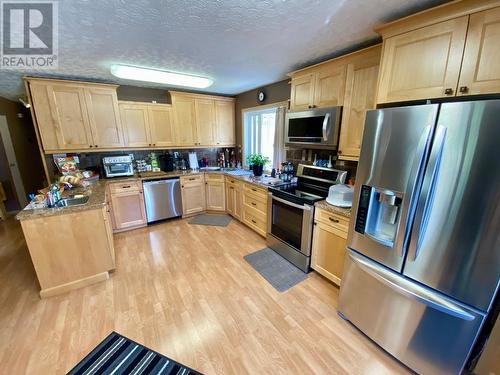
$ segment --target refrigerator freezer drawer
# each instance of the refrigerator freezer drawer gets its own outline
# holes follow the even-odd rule
[[[405,278],[350,250],[346,260],[340,293],[339,312],[384,349],[419,374],[459,374],[464,365],[484,319],[484,315]]]

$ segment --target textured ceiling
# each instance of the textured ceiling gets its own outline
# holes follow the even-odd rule
[[[21,78],[24,74],[51,75],[62,77],[109,81],[124,84],[157,87],[161,86],[117,79],[109,73],[111,63],[123,63],[203,75],[214,79],[214,83],[207,91],[222,94],[235,94],[283,79],[287,72],[334,55],[340,51],[374,40],[377,36],[372,30],[374,26],[440,3],[445,0],[218,0],[136,1],[114,0],[63,0],[59,2],[59,65],[57,71],[12,71],[0,70],[0,96],[15,98],[23,94]]]

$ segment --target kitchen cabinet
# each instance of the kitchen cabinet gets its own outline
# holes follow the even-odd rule
[[[156,147],[170,147],[175,145],[175,140],[173,123],[171,105],[161,104],[155,104],[132,102],[119,102],[120,111],[123,124],[125,143],[127,147],[137,148]]]
[[[225,190],[224,175],[218,174],[207,173],[205,176],[206,203],[206,209],[212,211],[226,211],[226,201]]]
[[[262,236],[266,237],[267,231],[267,202],[268,198],[267,189],[261,188],[249,183],[243,183],[242,208],[242,222]]]
[[[346,67],[346,79],[344,100],[338,150],[339,159],[357,161],[359,158],[364,126],[366,111],[375,108],[377,83],[381,52],[381,46],[377,45],[351,55]]]
[[[218,145],[231,146],[235,144],[235,108],[234,99],[230,98],[225,99],[214,100],[215,116],[215,124],[216,144]]]
[[[183,216],[188,216],[197,213],[204,212],[206,209],[206,202],[204,176],[202,173],[197,175],[183,176],[180,177],[181,189],[183,212]]]
[[[233,146],[235,141],[234,99],[205,95],[171,92],[174,113],[176,134],[176,144],[183,146],[192,146],[196,147],[205,146]]]
[[[500,93],[500,69],[497,62],[500,54],[500,2],[484,0],[451,2],[381,26],[376,29],[383,38],[383,51],[378,86],[377,103],[385,103],[469,95]]]
[[[500,64],[498,63],[500,59],[500,7],[472,14],[470,17],[464,54],[457,95],[468,95],[500,93]]]
[[[45,298],[109,279],[109,271],[115,268],[113,257],[114,251],[111,246],[109,228],[106,223],[106,210],[100,207],[96,209],[83,210],[50,216],[42,216],[31,219],[21,220],[21,224],[28,249],[41,288],[40,297]]]
[[[33,78],[27,78],[30,96],[40,137],[44,151],[49,153],[82,150],[89,150],[97,148],[115,148],[123,146],[122,126],[118,112],[116,93],[116,85],[95,84],[79,82]]]
[[[113,231],[113,225],[111,213],[111,206],[110,197],[108,191],[105,194],[105,206],[103,209],[103,214],[106,233],[111,258],[112,262],[112,269],[116,269],[116,258],[114,246]]]
[[[141,181],[123,181],[125,182],[113,183],[109,183],[108,188],[110,193],[113,222],[115,226],[114,228],[116,232],[142,227],[147,225],[146,215]]]
[[[377,102],[382,103],[404,101],[427,98],[435,98],[455,95],[459,76],[468,23],[468,15],[436,24],[435,24],[385,39],[383,45],[383,56],[381,66],[379,86],[377,97]]]
[[[126,103],[119,103],[124,133],[125,143],[127,147],[135,147],[139,148],[143,147],[147,147],[151,145],[151,140],[148,119],[148,107],[142,104]]]
[[[84,90],[86,99],[90,126],[94,148],[116,148],[124,146],[124,141],[121,121],[119,112],[117,95],[115,88],[88,87]]]
[[[318,108],[336,106],[342,105],[343,101],[346,69],[345,64],[339,64],[335,61],[331,61],[319,65],[296,72],[291,73],[291,100],[290,109],[295,111],[313,108]]]
[[[226,194],[226,211],[232,216],[239,220],[242,220],[242,183],[238,180],[234,178],[226,176],[225,184]]]
[[[311,263],[311,268],[336,284],[340,286],[346,252],[347,238],[347,219],[338,215],[325,211],[317,207],[315,215],[313,237]]]
[[[195,144],[199,146],[209,146],[215,144],[215,111],[214,100],[210,99],[201,98],[197,97],[195,100],[195,113],[196,135],[196,139]]]

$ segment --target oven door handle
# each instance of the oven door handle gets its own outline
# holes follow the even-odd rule
[[[312,206],[306,205],[300,205],[274,196],[275,195],[272,195],[272,199],[290,206],[300,209],[310,211],[312,208]]]

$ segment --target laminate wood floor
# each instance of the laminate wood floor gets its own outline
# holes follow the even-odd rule
[[[44,300],[38,298],[39,288],[19,223],[12,218],[0,224],[0,374],[63,374],[78,362],[112,330],[116,331],[186,365],[208,374],[394,374],[407,373],[406,369],[337,315],[338,288],[313,272],[308,279],[284,293],[277,292],[243,259],[244,255],[265,247],[265,240],[234,219],[228,227],[188,225],[187,220],[176,220],[114,236],[118,267],[109,281]]]

